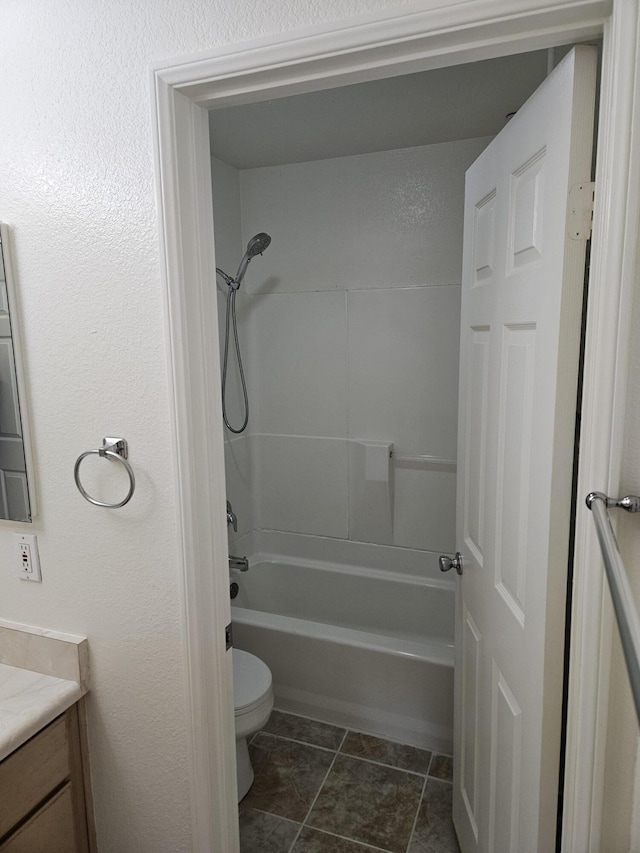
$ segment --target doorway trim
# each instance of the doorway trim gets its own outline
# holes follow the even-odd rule
[[[588,312],[578,496],[594,489],[616,493],[619,479],[634,268],[637,260],[639,228],[637,197],[640,186],[640,117],[633,103],[640,88],[639,17],[636,0],[473,0],[463,3],[427,0],[417,5],[388,10],[160,64],[152,71],[154,139],[169,372],[178,526],[181,548],[179,571],[183,620],[193,836],[192,849],[201,853],[238,853],[231,655],[225,649],[224,630],[230,620],[225,519],[224,468],[219,353],[213,329],[217,328],[208,116],[208,108],[266,99],[590,39],[604,34],[603,80],[598,141],[597,189]],[[611,618],[592,522],[580,499],[577,511],[563,840],[564,853],[599,849],[611,633]]]

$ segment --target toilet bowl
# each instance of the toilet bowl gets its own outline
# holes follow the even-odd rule
[[[234,648],[232,652],[233,656],[234,703],[235,713],[238,802],[244,797],[253,783],[254,773],[249,756],[247,738],[265,726],[273,708],[272,676],[269,668],[262,660],[247,652]]]

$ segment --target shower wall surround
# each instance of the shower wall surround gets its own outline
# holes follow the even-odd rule
[[[465,170],[491,140],[482,138],[407,149],[241,171],[213,159],[214,209],[218,266],[233,265],[250,235],[265,229],[274,239],[267,253],[250,268],[238,298],[238,317],[251,411],[247,433],[226,441],[227,490],[239,519],[238,538],[253,529],[268,529],[344,539],[350,538],[350,523],[358,514],[356,490],[349,488],[349,467],[357,462],[357,441],[390,442],[398,454],[456,458],[460,280]],[[455,472],[398,461],[392,464],[392,524],[372,525],[367,541],[433,551],[453,550],[455,532]],[[231,383],[230,412],[237,410],[239,387]],[[224,321],[224,297],[220,294],[220,323]]]

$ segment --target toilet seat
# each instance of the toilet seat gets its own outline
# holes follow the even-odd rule
[[[234,708],[236,717],[249,714],[266,701],[271,699],[272,678],[270,669],[262,660],[247,652],[235,648],[231,651],[233,656]]]

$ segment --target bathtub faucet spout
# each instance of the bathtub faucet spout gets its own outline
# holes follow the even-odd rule
[[[249,567],[249,562],[247,556],[239,557],[229,555],[229,568],[244,572],[248,571]]]

